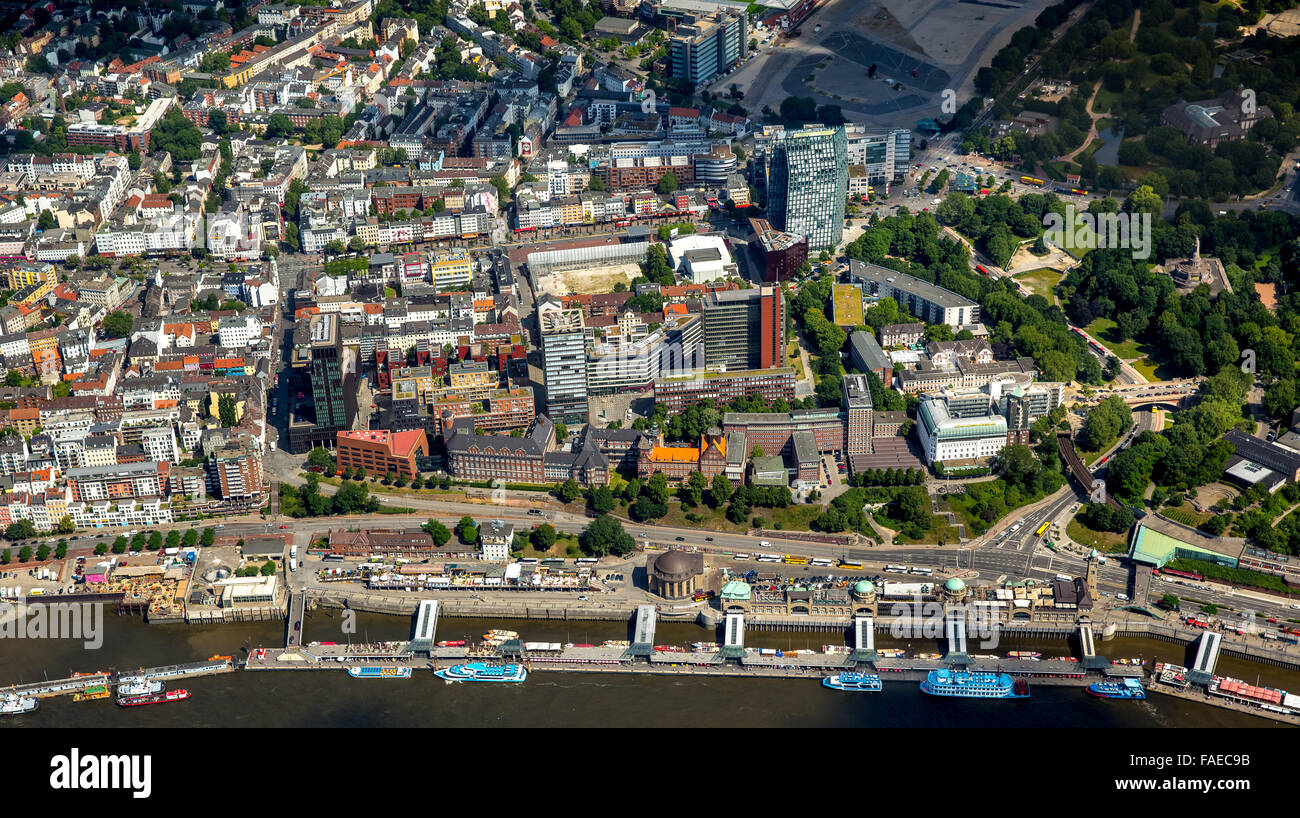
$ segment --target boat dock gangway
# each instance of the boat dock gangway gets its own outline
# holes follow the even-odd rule
[[[873,662],[877,657],[874,644],[874,618],[869,615],[858,615],[853,619],[853,651],[850,658],[854,662]]]
[[[722,650],[723,659],[740,659],[745,656],[744,639],[744,617],[742,612],[728,612],[724,621],[724,640]]]
[[[654,650],[654,643],[657,620],[657,613],[654,605],[639,605],[636,610],[633,639],[627,653],[631,657],[639,657],[649,659]]]
[[[1087,622],[1081,622],[1078,628],[1078,634],[1081,656],[1081,666],[1090,670],[1104,670],[1110,667],[1110,662],[1106,657],[1100,656],[1096,653],[1095,636],[1092,625]]]
[[[422,600],[419,604],[417,611],[411,640],[407,646],[407,650],[412,653],[422,653],[431,656],[435,645],[436,632],[438,619],[438,602],[434,600]]]
[[[954,665],[965,665],[971,661],[967,648],[966,622],[964,617],[959,613],[955,611],[949,613],[944,622],[944,633],[948,648],[944,661]]]
[[[1200,637],[1198,650],[1194,662],[1187,675],[1190,681],[1197,684],[1208,685],[1214,675],[1222,642],[1222,638],[1220,634],[1210,631],[1204,631]]]
[[[306,591],[292,593],[288,607],[289,615],[286,621],[286,648],[292,645],[301,646],[303,642],[303,626],[305,615]]]

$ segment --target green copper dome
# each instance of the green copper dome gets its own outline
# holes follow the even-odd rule
[[[867,595],[874,592],[874,584],[868,580],[859,580],[853,587],[854,593],[860,595]]]
[[[954,577],[948,580],[947,581],[944,586],[947,591],[956,593],[964,590],[966,586],[963,580]]]

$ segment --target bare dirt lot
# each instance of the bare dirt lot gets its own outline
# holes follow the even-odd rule
[[[612,292],[618,281],[628,285],[641,273],[639,265],[635,263],[576,269],[552,273],[541,278],[538,283],[541,292],[559,296],[576,293],[588,293],[595,294]]]

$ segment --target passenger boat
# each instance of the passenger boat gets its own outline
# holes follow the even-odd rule
[[[1118,699],[1131,699],[1142,700],[1146,698],[1144,687],[1134,678],[1125,678],[1118,681],[1106,681],[1090,684],[1087,688],[1087,693],[1101,698]]]
[[[859,692],[879,692],[883,689],[880,676],[850,672],[845,672],[824,678],[822,682],[823,686],[837,690]]]
[[[840,645],[824,645],[822,648],[822,652],[826,654],[849,654],[853,652],[851,647]]]
[[[501,665],[480,662],[456,665],[435,671],[435,675],[449,682],[456,681],[487,682],[522,682],[526,679],[527,671],[522,665],[514,664]]]
[[[74,702],[91,701],[109,698],[110,692],[106,685],[101,684],[89,686],[78,692],[74,693]]]
[[[123,697],[118,697],[117,705],[124,707],[129,707],[160,703],[165,703],[184,700],[190,698],[191,694],[185,689],[175,689],[164,693],[160,693]]]
[[[449,648],[452,647],[463,647],[467,644],[465,640],[444,640],[436,643],[437,647]]]
[[[1040,660],[1042,656],[1041,652],[1031,651],[1012,651],[1007,654],[1007,658],[1016,659]]]
[[[1121,658],[1117,659],[1111,659],[1111,664],[1126,666],[1142,666],[1144,663],[1143,659],[1139,658]]]
[[[519,634],[515,631],[507,630],[491,629],[484,638],[490,638],[513,639],[518,638]]]
[[[1005,699],[1029,698],[1029,683],[1023,679],[1014,679],[1009,674],[963,671],[941,669],[929,672],[920,685],[921,691],[930,695],[950,697]]]
[[[885,658],[902,658],[906,655],[904,650],[900,649],[882,649],[877,651],[878,657]]]
[[[921,659],[932,660],[937,660],[942,659],[942,654],[936,653],[920,653],[917,658]]]
[[[654,647],[655,652],[668,652],[675,653],[686,652],[685,649],[679,646],[671,645],[659,645]]]
[[[142,678],[120,679],[117,690],[119,696],[131,696],[158,693],[164,689],[164,682],[157,680],[149,680]]]
[[[607,640],[602,643],[602,647],[611,648],[623,648],[630,647],[630,642],[625,640]]]
[[[347,669],[350,676],[354,678],[412,678],[412,668],[403,666],[354,666]]]
[[[693,642],[691,645],[692,650],[698,652],[715,651],[719,649],[719,645],[714,642]]]
[[[39,704],[38,699],[31,697],[21,697],[15,694],[9,694],[0,699],[0,715],[15,715],[33,712],[38,708]]]
[[[592,648],[597,647],[593,644],[589,644],[583,643],[581,644],[575,644],[569,645],[569,647],[578,648]]]

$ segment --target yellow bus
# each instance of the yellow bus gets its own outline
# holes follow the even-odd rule
[[[809,561],[808,557],[786,555],[783,560],[784,564],[799,565],[807,565]]]
[[[1034,177],[1026,176],[1021,176],[1020,179],[1021,183],[1034,186],[1041,187],[1045,185],[1045,181]]]
[[[847,560],[841,559],[838,565],[842,568],[853,570],[861,570],[865,567],[862,562],[858,561]]]
[[[1050,522],[1045,522],[1035,531],[1035,536],[1042,537],[1047,530],[1050,526]]]

